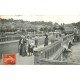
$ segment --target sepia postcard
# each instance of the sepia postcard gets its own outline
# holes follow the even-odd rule
[[[62,15],[64,16],[56,15],[58,16],[54,15],[24,15],[0,15],[0,65],[80,65],[80,16],[76,15],[77,16]]]

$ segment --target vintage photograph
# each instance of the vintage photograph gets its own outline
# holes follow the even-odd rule
[[[80,65],[80,16],[78,15],[72,15],[74,16],[66,15],[61,16],[59,15],[26,15],[0,15],[0,65]]]

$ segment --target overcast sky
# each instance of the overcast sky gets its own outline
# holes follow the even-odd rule
[[[8,15],[6,16],[0,16],[2,18],[6,18],[6,19],[10,18],[17,19],[21,19],[29,21],[48,21],[46,22],[50,21],[54,22],[52,23],[56,22],[60,24],[61,23],[71,23],[80,21],[80,16],[79,15],[75,16],[77,15],[70,15],[72,16],[68,15],[62,15],[64,16],[60,15],[62,16],[57,15],[51,16],[53,15],[34,15],[30,16],[32,15],[28,15],[20,16],[21,15],[13,16]]]

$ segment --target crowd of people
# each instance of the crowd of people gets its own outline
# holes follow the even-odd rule
[[[38,40],[37,36],[33,39],[32,37],[28,36],[27,37],[23,35],[20,37],[19,44],[19,52],[21,56],[31,56],[33,53],[33,48],[38,46]]]
[[[35,38],[29,36],[25,37],[27,36],[23,35],[20,37],[19,44],[19,54],[22,56],[32,56],[34,51],[34,47],[36,47],[37,49],[38,45],[38,36],[33,37]],[[44,44],[44,46],[47,46],[48,44],[48,35],[45,35]]]

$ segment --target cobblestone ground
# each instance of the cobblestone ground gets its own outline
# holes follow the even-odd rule
[[[74,44],[71,48],[71,53],[70,51],[69,56],[68,61],[74,64],[80,64],[80,42],[78,43],[74,43]]]

